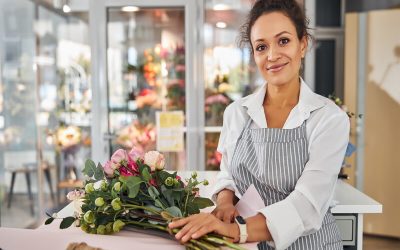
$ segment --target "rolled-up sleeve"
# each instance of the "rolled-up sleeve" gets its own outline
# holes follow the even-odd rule
[[[335,114],[321,122],[314,130],[310,137],[309,143],[309,159],[305,167],[301,176],[296,184],[295,189],[288,197],[281,201],[259,210],[266,218],[267,225],[273,239],[273,243],[277,249],[284,249],[288,247],[301,236],[307,235],[315,232],[321,228],[322,222],[332,200],[339,170],[341,166],[349,139],[349,120],[347,116],[343,111]]]

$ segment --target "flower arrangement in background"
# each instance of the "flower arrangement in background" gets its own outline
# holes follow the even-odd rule
[[[357,114],[353,112],[348,110],[347,106],[345,106],[342,100],[338,97],[333,94],[332,94],[327,97],[331,100],[344,111],[346,112],[349,118],[349,119],[354,118],[362,118],[362,114]],[[356,150],[356,146],[350,142],[349,142],[346,149],[345,156],[345,157],[342,164],[342,168],[339,174],[339,177],[345,178],[349,177],[347,175],[343,173],[343,167],[350,167],[350,165],[348,164],[346,164],[346,158],[350,157]]]
[[[142,89],[136,98],[136,104],[138,109],[141,109],[147,106],[154,108],[160,108],[161,106],[161,102],[159,97],[156,91],[152,89],[148,88],[144,89]]]
[[[161,84],[160,79],[159,81],[158,77],[161,71],[160,54],[160,48],[161,47],[157,46],[153,49],[146,49],[144,52],[144,62],[142,70],[143,71],[143,75],[147,82],[149,86],[155,87],[156,86],[160,86]]]
[[[70,125],[71,126],[60,126],[55,133],[57,145],[63,150],[65,150],[77,145],[79,145],[81,141],[81,129],[78,127]]]
[[[222,154],[215,150],[211,156],[207,160],[207,169],[210,170],[220,170],[220,165],[222,158]]]
[[[231,103],[231,99],[225,95],[223,94],[218,93],[208,96],[205,100],[205,108],[206,118],[209,120],[208,125],[221,126],[222,124],[223,113],[227,106]]]
[[[170,81],[170,82],[167,87],[168,108],[170,110],[184,110],[185,108],[185,84],[184,80],[177,80],[173,81]]]
[[[169,229],[168,224],[173,220],[199,213],[201,209],[214,205],[211,200],[198,196],[199,184],[208,185],[208,180],[199,181],[195,172],[185,182],[175,173],[171,173],[164,170],[165,160],[163,155],[156,151],[150,151],[143,155],[134,148],[129,152],[119,148],[103,166],[99,163],[97,167],[93,161],[87,159],[83,173],[88,177],[84,190],[70,192],[68,196],[73,201],[76,208],[74,215],[64,218],[58,218],[56,214],[50,215],[44,224],[50,224],[56,219],[61,219],[60,228],[67,228],[75,222],[84,232],[95,234],[109,234],[116,233],[125,227],[131,227],[144,230],[154,230],[174,236],[180,229]],[[227,246],[233,249],[243,249],[219,235],[213,234],[208,234],[198,239],[193,239],[185,243],[186,249],[218,249],[222,246]]]
[[[116,143],[127,149],[135,147],[138,151],[145,152],[150,150],[155,147],[156,135],[156,129],[153,123],[149,123],[144,125],[136,121],[135,121],[119,131],[117,136]]]

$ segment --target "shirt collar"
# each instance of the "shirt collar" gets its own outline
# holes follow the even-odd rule
[[[313,92],[304,81],[301,77],[301,81],[299,100],[298,104],[294,107],[289,116],[285,124],[284,128],[293,128],[299,126],[306,120],[310,117],[310,113],[326,105],[326,102],[323,97]],[[263,103],[267,87],[267,82],[254,93],[244,98],[242,106],[247,108],[247,112],[248,114],[256,124],[259,128],[266,128],[267,126],[266,120],[263,107]]]

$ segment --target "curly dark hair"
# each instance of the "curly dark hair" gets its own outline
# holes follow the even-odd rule
[[[294,0],[257,0],[254,4],[251,10],[248,15],[245,23],[241,27],[239,32],[239,36],[238,43],[239,47],[245,47],[246,45],[250,47],[253,53],[253,49],[251,43],[251,30],[254,24],[259,17],[265,14],[273,12],[280,12],[287,16],[292,22],[295,26],[298,37],[300,41],[305,35],[309,41],[314,39],[308,31],[310,28],[308,27],[309,19],[305,15],[303,10],[298,3]]]

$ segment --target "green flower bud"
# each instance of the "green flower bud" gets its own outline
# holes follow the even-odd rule
[[[89,226],[86,224],[81,224],[80,229],[81,227],[81,230],[87,233],[89,232]]]
[[[116,182],[113,187],[113,188],[116,192],[120,192],[121,188],[121,182]]]
[[[114,223],[110,222],[106,225],[106,233],[109,234],[113,232],[113,224]]]
[[[120,220],[116,220],[113,224],[113,232],[118,232],[123,228],[125,224],[124,222]]]
[[[204,180],[203,183],[204,186],[210,185],[209,184],[208,180]]]
[[[117,211],[121,209],[122,208],[121,205],[122,205],[120,199],[121,198],[116,198],[112,200],[111,204],[114,210]]]
[[[95,219],[95,217],[94,213],[91,210],[87,211],[84,215],[84,221],[89,224],[94,223]]]
[[[95,204],[98,208],[99,207],[103,206],[104,204],[105,203],[103,198],[102,197],[98,197],[97,199],[96,197]]]
[[[191,176],[194,180],[195,179],[197,178],[197,172],[193,172]]]
[[[103,191],[107,191],[107,182],[103,180],[101,183],[101,190]]]
[[[90,193],[94,191],[95,189],[94,188],[94,184],[93,183],[89,183],[87,184],[86,184],[85,188],[85,192],[88,193]]]
[[[97,234],[101,234],[102,235],[106,234],[106,226],[104,225],[99,225],[97,228]]]
[[[165,181],[165,185],[170,187],[174,185],[174,179],[172,177],[168,177]]]

